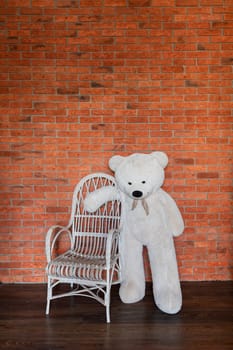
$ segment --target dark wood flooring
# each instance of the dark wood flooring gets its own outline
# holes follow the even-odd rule
[[[147,294],[143,301],[135,304],[126,305],[121,302],[118,295],[118,287],[112,288],[111,319],[111,324],[105,324],[105,308],[93,300],[81,297],[64,298],[52,302],[50,317],[45,317],[46,286],[41,284],[9,285],[0,284],[0,349],[62,350],[67,349],[103,349],[136,350],[140,349],[171,350],[233,350],[233,282],[186,282],[182,284],[183,296],[183,309],[178,315],[165,315],[154,306],[151,290],[151,285],[147,285]]]

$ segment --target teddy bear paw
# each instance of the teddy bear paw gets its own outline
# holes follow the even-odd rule
[[[120,288],[119,294],[122,301],[122,302],[127,303],[134,303],[139,301],[144,298],[145,294],[145,288],[141,288],[133,282],[127,282],[129,283],[122,284]]]
[[[88,212],[92,212],[96,211],[98,207],[95,203],[96,202],[93,202],[90,196],[86,196],[88,197],[84,200],[84,210]]]
[[[159,309],[164,312],[168,314],[174,314],[178,313],[181,309],[182,305],[182,297],[180,293],[173,293],[175,292],[168,293],[164,292],[164,293],[156,297],[156,304]]]

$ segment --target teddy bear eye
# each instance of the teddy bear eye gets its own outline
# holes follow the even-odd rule
[[[128,182],[128,185],[132,185],[132,182]]]
[[[147,181],[142,181],[142,184],[145,184],[146,182]]]

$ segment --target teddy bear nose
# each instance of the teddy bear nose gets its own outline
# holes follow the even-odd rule
[[[133,197],[139,198],[142,197],[143,193],[140,191],[133,191],[132,193]]]

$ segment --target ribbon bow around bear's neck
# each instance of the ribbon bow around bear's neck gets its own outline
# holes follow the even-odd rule
[[[142,200],[138,199],[139,200],[134,199],[133,201],[131,210],[134,210],[138,204],[139,201],[141,201],[141,203],[144,209],[147,216],[149,215],[149,208],[148,204],[145,199],[140,199]]]

